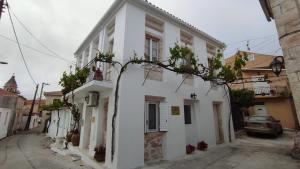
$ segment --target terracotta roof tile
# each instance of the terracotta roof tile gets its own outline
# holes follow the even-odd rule
[[[263,54],[255,53],[254,52],[240,51],[241,52],[245,52],[249,54],[250,55],[251,53],[254,57],[254,60],[250,60],[246,62],[246,66],[244,68],[248,69],[261,68],[269,68],[270,65],[273,60],[276,56]],[[237,56],[237,54],[236,54],[232,56],[226,59],[225,58],[225,63],[229,65],[233,65]]]

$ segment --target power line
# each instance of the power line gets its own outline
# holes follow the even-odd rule
[[[27,63],[25,59],[20,45],[19,40],[17,36],[17,35],[14,25],[13,21],[11,16],[10,9],[9,5],[7,3],[7,7],[10,20],[12,26],[16,41],[17,41],[18,46],[20,53],[22,57],[22,59],[23,61],[27,71],[31,79],[36,86],[37,84],[32,75],[28,67]]]
[[[240,41],[232,42],[226,45],[228,46],[232,46],[232,45],[244,42],[256,40],[263,39],[265,39],[269,37],[275,36],[277,34],[272,34],[270,35],[265,36],[261,37],[260,37],[249,39],[242,40]]]
[[[32,47],[22,43],[19,44],[24,47],[39,53],[47,56],[62,60],[66,62],[74,64],[73,63],[71,60],[70,60],[60,57],[59,57],[55,55],[54,55],[44,52]],[[0,34],[0,38],[2,38],[11,42],[15,43],[17,46],[17,41],[10,38],[4,35]]]
[[[48,47],[31,32],[25,25],[16,15],[11,9],[11,11],[12,13],[16,19],[24,29],[27,33],[31,35],[35,41],[36,41],[43,47],[47,50],[54,55],[59,58],[62,58],[63,60],[67,60],[66,59],[55,52]]]

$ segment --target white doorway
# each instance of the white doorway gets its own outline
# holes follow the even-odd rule
[[[186,141],[186,145],[190,144],[195,145],[197,144],[199,132],[197,128],[196,119],[195,106],[194,102],[190,101],[185,101],[184,104],[184,121],[185,125]]]
[[[222,117],[221,104],[219,103],[213,103],[213,110],[215,122],[215,128],[216,138],[216,142],[217,144],[221,144],[224,143],[224,134],[223,130]]]

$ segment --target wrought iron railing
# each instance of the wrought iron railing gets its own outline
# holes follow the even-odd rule
[[[87,64],[84,68],[89,68],[90,72],[87,78],[86,83],[87,83],[94,80],[103,81],[111,81],[112,75],[112,67],[110,63],[98,62],[94,59],[92,61]]]
[[[247,88],[250,90],[254,91],[256,96],[267,96],[284,97],[289,97],[291,94],[288,88],[289,87],[279,86],[271,86],[269,87],[259,87]]]

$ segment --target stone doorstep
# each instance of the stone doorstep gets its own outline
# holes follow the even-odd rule
[[[68,150],[71,154],[75,154],[81,157],[81,159],[85,164],[90,166],[94,168],[95,169],[106,169],[108,168],[104,166],[104,163],[100,163],[95,160],[89,155],[88,156],[88,152],[83,152],[85,151],[81,150],[77,147],[75,147],[69,144],[69,146],[68,144],[69,150]]]
[[[94,168],[95,169],[107,169],[104,165],[104,163],[100,163],[94,160],[93,157],[92,157],[86,153],[78,149],[80,148],[76,147],[75,147],[69,144],[68,147],[69,148],[68,150],[61,148],[57,148],[55,144],[55,143],[49,146],[51,147],[50,149],[55,152],[63,156],[70,156],[75,161],[82,160],[85,164]]]

